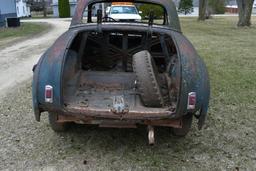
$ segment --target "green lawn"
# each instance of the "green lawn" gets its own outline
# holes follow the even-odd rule
[[[199,53],[205,61],[208,67],[211,81],[212,98],[211,99],[211,111],[222,117],[226,117],[231,111],[233,116],[250,118],[246,110],[252,109],[256,110],[256,69],[256,29],[255,27],[256,17],[253,17],[253,24],[252,28],[236,28],[237,17],[227,17],[225,18],[221,17],[203,22],[196,22],[195,19],[189,18],[182,18],[182,26],[184,33],[192,42]],[[252,118],[256,118],[256,117],[252,116]],[[256,112],[252,114],[256,114]]]
[[[21,27],[13,28],[0,28],[0,41],[4,40],[4,39],[20,37],[24,37],[31,36],[35,34],[39,33],[47,29],[49,26],[45,24],[39,23],[21,23]]]
[[[256,168],[256,118],[256,17],[252,17],[252,28],[236,28],[237,17],[215,17],[214,19],[203,22],[199,22],[194,18],[181,18],[183,32],[192,42],[200,55],[204,60],[208,68],[211,84],[211,100],[207,128],[200,136],[202,142],[199,147],[202,154],[209,157],[210,161],[200,165],[205,166],[209,165],[217,168],[226,167],[232,164],[227,164],[233,162],[234,166],[239,166],[245,168]],[[222,163],[218,160],[226,161],[226,163]],[[196,139],[199,137],[190,137]]]

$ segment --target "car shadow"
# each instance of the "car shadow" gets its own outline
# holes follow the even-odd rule
[[[71,124],[69,130],[61,135],[71,138],[70,142],[82,145],[84,149],[91,147],[98,147],[98,150],[117,149],[121,146],[125,148],[130,149],[134,151],[144,148],[148,148],[154,151],[160,148],[165,147],[174,149],[178,146],[186,146],[193,136],[191,133],[196,128],[192,128],[191,132],[185,137],[178,137],[171,134],[171,128],[165,127],[155,127],[155,145],[151,146],[148,143],[148,135],[147,126],[140,125],[136,128],[102,128],[97,126],[87,125]]]

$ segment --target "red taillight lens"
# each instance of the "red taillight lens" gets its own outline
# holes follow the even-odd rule
[[[196,105],[196,93],[194,92],[190,92],[188,95],[188,109],[195,109]]]
[[[53,87],[49,85],[46,85],[45,88],[45,102],[50,103],[54,102],[53,101]]]
[[[47,89],[45,95],[46,93],[45,97],[46,95],[46,98],[51,98],[52,96],[52,90]]]

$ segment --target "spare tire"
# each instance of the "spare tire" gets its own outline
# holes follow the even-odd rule
[[[163,107],[164,105],[164,100],[160,87],[161,82],[159,77],[158,74],[159,74],[155,63],[150,53],[146,50],[138,52],[134,55],[133,56],[133,71],[134,71],[136,75],[137,87],[142,101],[145,106],[150,107]]]

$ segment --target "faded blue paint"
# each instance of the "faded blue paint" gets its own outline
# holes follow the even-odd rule
[[[0,0],[0,6],[1,14],[5,14],[16,13],[16,0]]]
[[[37,121],[41,120],[40,119],[40,114],[44,109],[45,108],[53,108],[62,109],[63,102],[62,101],[62,76],[63,62],[65,59],[66,48],[69,44],[75,34],[71,31],[68,31],[58,38],[56,41],[46,52],[40,59],[34,72],[33,79],[32,87],[33,105],[34,113]],[[46,84],[47,85],[51,85],[53,88],[53,104],[45,103],[45,96],[44,92]],[[44,107],[42,109],[40,105]]]
[[[6,18],[13,17],[17,17],[16,10],[16,0],[0,0],[0,27],[5,26],[5,22]]]
[[[10,18],[17,17],[16,13],[9,13],[11,14],[6,14],[0,15],[0,27],[2,27],[6,25],[6,18]]]
[[[196,111],[200,111],[199,124],[198,126],[200,130],[204,123],[208,109],[210,94],[210,86],[208,74],[206,66],[202,59],[199,56],[193,46],[186,37],[179,33],[172,31],[172,37],[177,47],[180,64],[181,80],[180,89],[181,91],[178,104],[177,112],[184,115],[188,113],[188,112],[195,113]],[[197,97],[196,100],[196,109],[191,111],[187,110],[188,94],[191,92],[196,92]]]

